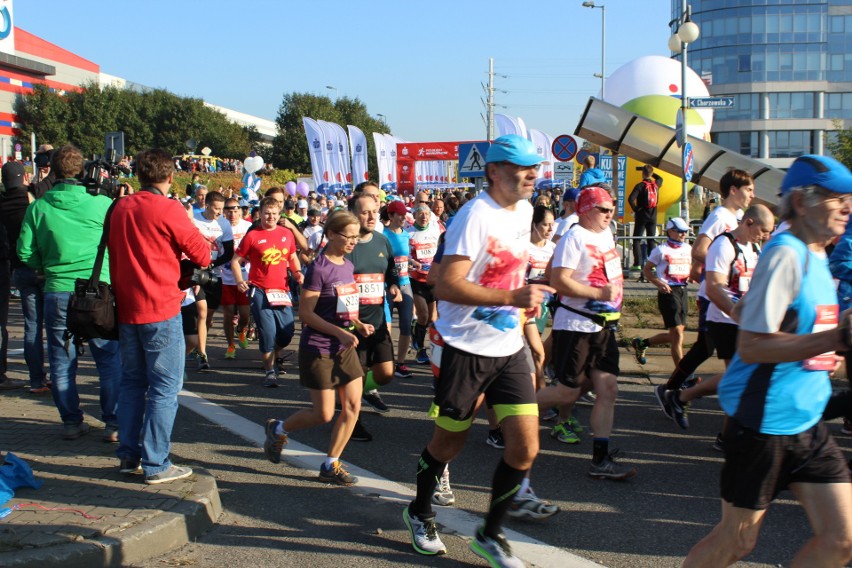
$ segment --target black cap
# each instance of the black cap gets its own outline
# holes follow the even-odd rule
[[[294,210],[296,207],[295,202],[289,199],[286,199],[284,203],[284,208],[287,210]]]
[[[19,162],[11,162],[11,161],[4,164],[0,172],[2,175],[2,182],[6,190],[19,188],[24,186],[24,178],[25,170],[23,165]]]

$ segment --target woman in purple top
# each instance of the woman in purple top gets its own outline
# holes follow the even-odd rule
[[[339,458],[351,435],[360,411],[363,383],[363,372],[355,349],[359,339],[351,332],[356,329],[364,337],[374,333],[374,326],[358,321],[359,297],[352,264],[344,255],[351,253],[359,239],[359,220],[349,212],[340,211],[335,213],[326,221],[325,232],[328,243],[324,250],[308,268],[305,276],[299,308],[299,316],[304,325],[300,341],[299,356],[300,383],[309,389],[312,407],[298,411],[285,420],[269,419],[266,424],[265,454],[272,463],[279,463],[290,432],[330,422],[335,414],[335,390],[339,397],[342,410],[332,429],[328,455],[319,472],[319,480],[344,485],[352,485],[358,480],[345,470]]]

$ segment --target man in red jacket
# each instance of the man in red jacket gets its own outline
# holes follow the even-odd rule
[[[145,150],[137,156],[137,172],[142,188],[136,194],[120,198],[108,220],[109,227],[108,244],[111,276],[118,312],[121,354],[124,368],[119,389],[118,416],[120,445],[116,453],[121,461],[120,472],[132,474],[143,472],[147,484],[158,484],[187,477],[193,473],[190,468],[173,465],[169,459],[171,434],[178,405],[177,396],[182,387],[185,361],[185,348],[180,311],[183,294],[178,286],[181,253],[202,267],[210,263],[209,245],[193,224],[181,203],[166,197],[173,181],[174,168],[171,156],[162,149]]]

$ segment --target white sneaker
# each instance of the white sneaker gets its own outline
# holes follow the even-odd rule
[[[432,503],[441,506],[451,506],[456,502],[449,481],[449,467],[447,466],[444,471],[434,492],[432,498]]]
[[[560,511],[559,507],[537,497],[531,489],[523,497],[514,499],[507,513],[510,517],[517,518],[543,519],[551,517]]]
[[[484,535],[481,526],[477,531],[475,537],[470,543],[470,547],[473,552],[488,562],[490,566],[504,568],[525,568],[524,562],[512,554],[510,546],[508,542],[502,534],[496,539]]]
[[[441,555],[446,553],[447,549],[440,539],[437,532],[437,528],[433,518],[425,520],[421,520],[418,516],[409,514],[409,507],[405,507],[403,514],[403,519],[410,533],[412,545],[415,551],[424,555]]]

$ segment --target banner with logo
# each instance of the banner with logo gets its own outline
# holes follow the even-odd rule
[[[367,141],[363,131],[352,125],[347,125],[350,146],[351,158],[352,183],[355,185],[369,179],[367,147]]]
[[[539,175],[537,182],[544,179],[553,179],[554,171],[554,159],[552,155],[552,138],[542,131],[535,129],[529,129],[529,139],[536,147],[537,153],[549,164],[543,164],[539,171]]]
[[[0,52],[12,55],[16,54],[15,45],[15,25],[13,15],[13,4],[12,0],[0,0]]]
[[[312,174],[317,191],[325,193],[328,186],[328,180],[330,176],[329,168],[325,164],[325,136],[319,124],[314,120],[307,117],[303,117],[303,124],[306,134],[310,157],[311,162]]]
[[[324,136],[323,146],[324,150],[324,161],[330,176],[325,180],[328,185],[327,191],[336,191],[342,188],[343,175],[337,144],[337,137],[336,132],[332,125],[326,121],[318,120],[318,123]]]
[[[349,151],[349,141],[345,130],[339,125],[335,123],[330,123],[336,133],[336,140],[342,176],[342,188],[351,192],[352,186],[352,178]]]

